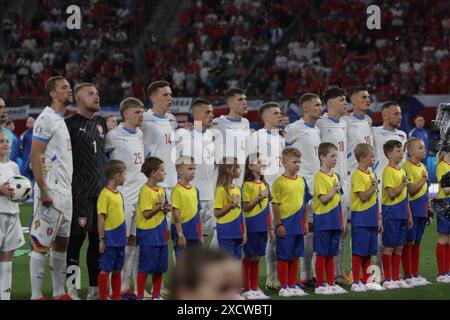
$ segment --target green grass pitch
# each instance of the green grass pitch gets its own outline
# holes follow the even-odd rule
[[[411,289],[407,289],[379,292],[356,293],[350,292],[350,287],[344,286],[349,292],[349,294],[333,296],[321,296],[313,294],[313,289],[309,288],[306,290],[310,295],[306,297],[296,298],[284,298],[288,300],[341,300],[352,299],[357,300],[376,299],[385,300],[402,299],[406,300],[419,299],[450,299],[450,284],[435,283],[437,269],[435,255],[435,247],[437,235],[435,223],[427,227],[422,244],[421,255],[421,274],[434,284],[428,286]],[[29,256],[26,254],[14,258],[13,263],[13,276],[12,299],[23,299],[28,300],[31,295],[29,272]],[[87,294],[88,280],[88,276],[85,263],[86,241],[80,257],[81,261],[81,286],[80,297],[85,298]],[[21,216],[22,226],[28,226],[31,214],[31,205],[21,205]],[[44,286],[44,293],[47,297],[51,296],[51,279],[47,258]],[[264,288],[266,277],[265,262],[263,258],[260,270],[260,287]],[[349,250],[346,250],[345,269],[347,273],[350,273],[351,265],[351,259]],[[276,291],[264,290],[274,299],[283,299],[278,296]],[[148,290],[151,291],[151,283],[148,283]],[[28,249],[28,243],[21,249]],[[166,276],[165,281],[169,281]],[[28,241],[28,235],[26,237]]]

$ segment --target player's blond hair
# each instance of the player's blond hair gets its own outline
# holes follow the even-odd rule
[[[294,157],[301,158],[301,153],[297,148],[291,147],[286,147],[282,152],[282,160],[284,161],[289,158]]]
[[[357,161],[358,162],[359,162],[361,158],[368,156],[372,151],[373,153],[373,148],[370,144],[364,143],[359,143],[361,144],[356,145],[354,149],[354,154]]]
[[[124,119],[124,115],[125,111],[129,109],[134,107],[138,107],[144,109],[145,109],[144,103],[139,99],[133,97],[129,97],[121,101],[119,111],[122,118]]]

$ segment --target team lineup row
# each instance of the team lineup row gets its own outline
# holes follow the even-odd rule
[[[214,235],[213,243],[240,259],[243,243],[245,255],[243,261],[244,298],[249,299],[268,298],[257,286],[260,257],[266,255],[269,287],[280,283],[280,296],[298,296],[306,294],[297,285],[298,258],[302,257],[300,281],[316,278],[316,294],[335,294],[346,292],[335,283],[335,275],[342,276],[345,239],[352,221],[353,291],[383,290],[376,283],[367,283],[367,271],[360,280],[360,269],[370,264],[370,256],[383,252],[378,262],[384,269],[384,288],[409,287],[428,283],[419,274],[418,265],[420,242],[428,218],[425,210],[410,210],[408,203],[424,209],[428,194],[426,168],[420,164],[426,153],[423,143],[418,139],[411,140],[407,148],[409,158],[406,162],[402,151],[408,137],[400,130],[401,110],[396,102],[387,102],[382,107],[383,126],[371,128],[371,119],[366,114],[370,105],[369,93],[361,86],[349,92],[354,113],[345,115],[347,105],[345,92],[336,87],[328,88],[323,97],[328,109],[324,116],[321,98],[314,94],[304,94],[300,100],[304,118],[281,129],[281,111],[276,103],[271,102],[261,105],[260,114],[265,128],[252,133],[244,116],[247,110],[245,91],[229,88],[225,98],[231,113],[214,120],[211,103],[199,98],[191,105],[195,128],[175,130],[167,114],[173,100],[168,82],[158,81],[149,85],[146,92],[154,108],[144,113],[144,104],[138,99],[128,98],[121,102],[120,111],[124,123],[107,133],[105,120],[94,114],[100,110],[98,92],[91,83],[75,86],[74,95],[79,110],[65,121],[62,115],[66,106],[72,102],[72,89],[63,77],[54,77],[46,84],[52,103],[39,115],[34,127],[31,163],[36,181],[33,250],[30,262],[32,299],[42,299],[42,278],[47,248],[52,240],[51,260],[54,297],[64,299],[77,297],[76,289],[69,288],[70,296],[66,295],[64,287],[67,266],[78,263],[80,249],[87,232],[92,243],[93,264],[88,262],[90,295],[105,297],[106,272],[114,272],[111,281],[114,299],[128,293],[133,272],[138,297],[143,299],[146,275],[154,274],[152,298],[159,298],[162,274],[167,268],[167,220],[172,222],[172,235],[177,255],[186,246],[202,244],[204,236]],[[438,218],[439,281],[448,282],[449,260],[448,221]],[[65,213],[54,235],[39,231],[38,217],[50,213],[53,206]],[[104,189],[104,172],[105,154],[123,164],[106,174],[109,189]],[[444,149],[437,173],[441,176],[449,170]],[[404,281],[399,278],[400,259],[403,255]],[[438,197],[449,198],[445,189],[440,189]],[[123,200],[123,220],[120,212]],[[9,236],[18,238],[14,231]]]

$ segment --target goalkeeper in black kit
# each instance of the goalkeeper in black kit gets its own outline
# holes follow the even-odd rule
[[[74,300],[79,300],[74,273],[78,272],[77,277],[79,276],[79,262],[80,252],[87,233],[89,240],[86,259],[89,277],[89,287],[87,300],[95,300],[99,299],[97,280],[99,272],[99,241],[97,225],[97,200],[105,181],[103,170],[105,149],[106,120],[99,115],[94,114],[100,110],[100,103],[98,91],[92,83],[83,83],[76,86],[74,90],[75,99],[77,104],[77,112],[66,120],[67,125],[72,143],[73,161],[73,178],[72,182],[73,214],[70,237],[67,255],[67,271],[69,294]]]

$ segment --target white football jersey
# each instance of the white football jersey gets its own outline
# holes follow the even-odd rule
[[[389,162],[383,151],[383,147],[386,142],[390,140],[397,140],[401,142],[403,147],[407,141],[407,136],[405,132],[401,130],[396,129],[392,131],[386,129],[382,126],[377,127],[373,127],[372,129],[374,141],[374,146],[376,161],[374,167],[374,172],[379,180],[381,181],[383,171]],[[405,160],[406,158],[406,152],[405,154]]]
[[[363,118],[360,117],[352,113],[351,115],[343,116],[342,118],[347,124],[347,144],[348,149],[347,154],[347,160],[348,172],[352,173],[358,166],[358,164],[354,155],[354,149],[357,145],[361,143],[365,143],[369,144],[373,146],[373,139],[371,127],[372,125],[372,119],[367,115]]]
[[[0,162],[0,185],[3,185],[11,177],[20,175],[19,167],[16,163],[12,161],[5,162]],[[18,204],[13,202],[9,200],[2,194],[0,196],[0,213],[18,214],[20,212]]]
[[[177,150],[178,155],[190,156],[194,158],[196,165],[196,172],[192,184],[199,190],[199,196],[201,201],[210,201],[214,200],[214,194],[217,178],[217,171],[215,167],[215,146],[213,136],[211,130],[207,130],[204,132],[195,128],[191,131],[182,128],[175,131]]]
[[[141,167],[145,160],[144,153],[143,135],[141,130],[138,127],[136,131],[125,129],[122,124],[109,131],[106,135],[105,151],[110,153],[110,158],[113,160],[119,160],[125,163],[127,167],[126,178],[123,186],[119,186],[118,189],[122,194],[125,201],[137,201],[140,189],[145,183],[147,179],[141,171]]]
[[[282,164],[281,158],[282,152],[285,147],[285,141],[284,137],[280,136],[276,130],[272,132],[265,129],[261,129],[251,134],[250,140],[250,150],[249,154],[258,152],[264,156],[266,163],[266,167],[264,175],[266,181],[271,188],[273,182],[281,175],[284,173],[284,168]]]
[[[241,168],[240,176],[236,182],[239,186],[242,186],[243,182],[245,167],[245,163],[249,148],[249,141],[251,132],[249,122],[245,117],[240,120],[232,119],[223,115],[214,120],[212,130],[214,136],[216,161],[220,164],[223,160],[223,157],[236,157]]]
[[[63,115],[54,111],[52,108],[47,106],[38,117],[34,124],[33,133],[33,139],[48,143],[44,155],[52,163],[51,168],[45,177],[47,185],[50,190],[54,190],[67,195],[71,195],[73,167],[71,139]],[[35,188],[39,188],[36,182]]]
[[[145,159],[150,156],[160,158],[164,163],[166,174],[164,181],[160,185],[165,188],[174,188],[177,182],[177,175],[175,167],[176,156],[175,136],[172,122],[168,117],[156,115],[148,111],[144,113],[144,122],[142,128],[144,140]]]
[[[320,130],[321,142],[331,142],[337,147],[338,151],[337,162],[336,166],[333,171],[339,175],[342,181],[345,185],[347,178],[348,173],[347,162],[347,124],[344,120],[340,119],[337,121],[325,115],[317,121],[317,125]]]
[[[300,175],[306,179],[310,192],[313,192],[314,188],[314,177],[320,168],[320,161],[318,155],[318,149],[321,142],[320,131],[318,127],[307,123],[303,118],[297,121],[288,125],[285,130],[286,132],[286,147],[293,147],[299,150],[302,154],[301,158]]]

